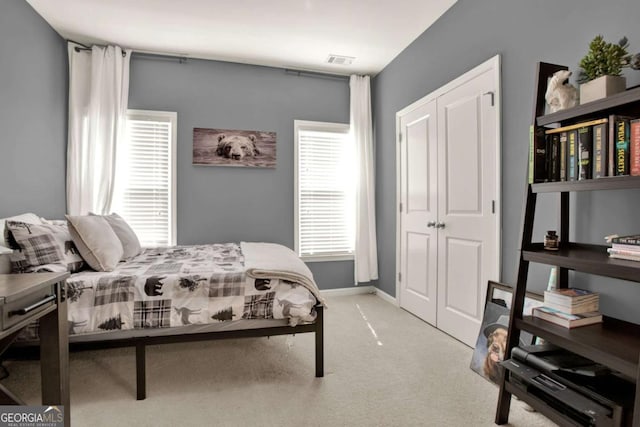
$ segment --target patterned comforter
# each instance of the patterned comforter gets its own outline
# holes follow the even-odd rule
[[[302,285],[291,281],[276,279],[254,279],[247,276],[240,245],[234,243],[145,249],[141,255],[122,263],[112,272],[81,272],[71,275],[67,282],[69,333],[75,334],[101,331],[168,327],[229,321],[241,319],[288,319],[291,325],[315,320],[316,297]]]

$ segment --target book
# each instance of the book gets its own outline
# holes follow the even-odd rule
[[[559,162],[560,172],[559,181],[567,181],[567,140],[568,136],[566,131],[559,134],[559,153],[560,157]]]
[[[529,183],[532,184],[547,181],[548,176],[547,167],[547,155],[546,148],[547,142],[544,133],[540,130],[536,131],[533,125],[530,128],[530,139],[529,162]]]
[[[609,254],[626,255],[631,256],[640,257],[640,246],[636,246],[635,249],[626,249],[612,248],[608,248],[607,251]]]
[[[607,128],[607,124],[605,123],[593,126],[593,178],[595,179],[607,176],[608,155],[607,150],[607,139],[608,133]]]
[[[602,118],[600,119],[596,119],[565,126],[560,127],[546,130],[545,133],[550,134],[559,133],[572,130],[576,130],[583,127],[587,127],[596,125],[609,122],[609,118]]]
[[[576,314],[569,314],[544,306],[539,307],[534,307],[532,311],[533,316],[566,328],[572,328],[582,326],[590,325],[603,322],[603,318],[601,312],[591,312]]]
[[[611,248],[615,250],[624,250],[638,252],[636,253],[640,254],[640,245],[636,245],[620,243],[611,243]]]
[[[560,134],[551,134],[553,135],[548,135],[547,156],[549,162],[548,167],[548,175],[549,181],[560,181],[560,155],[559,151],[560,147]]]
[[[592,126],[580,127],[577,131],[578,133],[577,141],[578,145],[577,151],[578,173],[578,180],[592,179],[593,159],[593,130]]]
[[[630,175],[635,176],[640,176],[640,119],[630,120],[630,141],[629,148],[630,166],[629,164],[630,171]]]
[[[614,244],[638,245],[640,245],[640,234],[638,235],[634,235],[620,236],[614,237],[611,239],[611,243]]]
[[[568,144],[567,167],[567,181],[573,181],[577,180],[577,174],[578,170],[577,163],[577,130],[569,130],[568,133]]]
[[[615,253],[610,253],[609,256],[610,258],[626,260],[631,261],[640,261],[640,255],[630,255]]]
[[[629,175],[629,119],[625,118],[617,118],[615,122],[615,175],[618,176]]]
[[[599,310],[599,299],[594,300],[585,302],[574,305],[563,305],[545,301],[544,305],[547,307],[566,313],[571,314],[578,314],[597,311]]]
[[[546,290],[544,293],[544,297],[545,303],[548,301],[555,301],[559,303],[568,303],[587,300],[597,298],[599,298],[599,293],[591,291],[577,288],[556,288],[558,289]]]
[[[615,176],[616,166],[616,122],[620,120],[631,119],[631,118],[627,116],[622,116],[613,114],[609,116],[608,125],[608,156],[607,160],[608,164],[608,171],[607,176]]]

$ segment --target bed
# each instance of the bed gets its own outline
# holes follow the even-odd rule
[[[117,264],[112,271],[95,271],[86,269],[70,274],[66,286],[70,349],[76,350],[128,346],[135,346],[137,400],[146,398],[146,373],[145,354],[147,345],[191,341],[304,333],[315,333],[315,375],[320,378],[324,375],[323,344],[323,312],[325,304],[308,268],[293,251],[281,245],[270,243],[243,242],[142,249],[139,254]],[[29,344],[37,341],[37,325],[26,330],[13,354],[27,351]],[[40,232],[36,226],[30,226],[32,234]],[[56,268],[46,263],[46,269]],[[65,227],[60,222],[54,227]],[[20,230],[13,228],[15,236]]]

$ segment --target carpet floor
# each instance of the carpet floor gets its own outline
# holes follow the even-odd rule
[[[74,426],[435,426],[493,426],[498,388],[469,369],[472,349],[375,295],[329,297],[325,318],[325,378],[314,378],[314,343],[313,334],[160,345],[147,347],[147,399],[139,402],[135,397],[135,357],[133,348],[126,348],[79,352],[70,354],[71,419]],[[10,376],[2,383],[29,404],[40,405],[39,365],[38,361],[7,361]],[[540,414],[526,411],[523,403],[513,399],[509,426],[555,426]]]

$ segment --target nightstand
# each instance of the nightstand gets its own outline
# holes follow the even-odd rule
[[[41,377],[43,405],[64,405],[65,426],[70,426],[69,382],[68,359],[68,337],[67,310],[65,292],[65,283],[68,273],[30,273],[28,274],[0,274],[0,354],[4,352],[18,336],[21,330],[35,320],[39,319]],[[21,400],[0,384],[0,405],[25,404]]]

